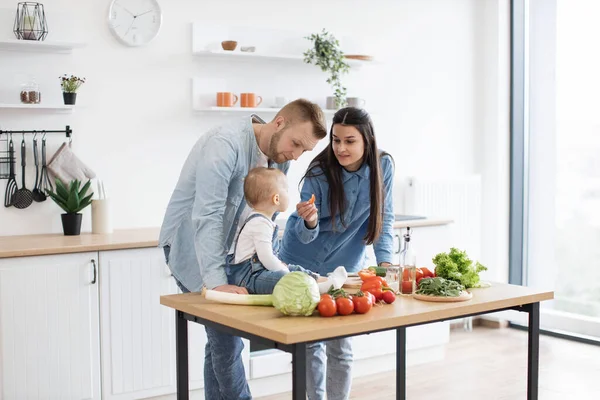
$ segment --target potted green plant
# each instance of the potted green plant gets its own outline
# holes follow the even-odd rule
[[[59,77],[63,93],[64,105],[73,105],[76,103],[76,99],[77,91],[82,84],[85,83],[85,78],[81,78],[73,75],[67,76],[66,74],[61,77]]]
[[[78,179],[70,182],[68,188],[64,185],[60,179],[56,178],[55,183],[56,192],[49,190],[46,191],[48,196],[59,206],[66,212],[61,215],[64,235],[79,235],[81,230],[82,214],[79,212],[91,204],[93,193],[87,194],[91,184],[90,180],[80,189],[81,183]]]
[[[350,67],[345,60],[344,55],[339,46],[339,42],[334,36],[323,29],[321,33],[312,34],[304,38],[313,42],[313,47],[304,52],[304,62],[315,65],[320,67],[322,71],[329,74],[327,82],[333,87],[336,106],[340,108],[346,105],[346,89],[341,82],[341,75],[348,72]]]

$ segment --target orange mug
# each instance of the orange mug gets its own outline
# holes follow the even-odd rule
[[[238,96],[230,92],[217,92],[217,106],[220,107],[232,107],[236,104],[238,100]]]
[[[241,93],[241,107],[246,107],[253,108],[257,107],[261,104],[263,100],[261,96],[258,96],[254,93]],[[259,99],[258,101],[257,103],[257,99]]]

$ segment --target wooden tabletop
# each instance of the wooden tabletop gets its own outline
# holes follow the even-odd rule
[[[78,236],[67,236],[60,234],[26,235],[20,236],[0,236],[0,258],[72,253],[92,251],[112,250],[138,248],[153,247],[158,246],[159,228],[140,228],[138,229],[116,230],[111,234],[99,234],[83,233]]]
[[[521,286],[495,283],[490,288],[480,289],[473,289],[473,299],[465,302],[449,303],[435,303],[416,300],[411,297],[399,296],[393,304],[377,306],[367,313],[362,315],[356,314],[326,318],[319,317],[316,313],[311,317],[293,317],[285,316],[272,307],[227,305],[207,301],[198,293],[161,296],[160,301],[163,305],[224,325],[284,344],[291,344],[325,339],[345,335],[353,335],[402,326],[422,323],[511,307],[553,299],[554,293]]]

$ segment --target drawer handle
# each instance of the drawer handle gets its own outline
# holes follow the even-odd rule
[[[91,260],[93,267],[93,279],[91,283],[91,284],[95,284],[97,280],[97,276],[96,263],[94,259]]]

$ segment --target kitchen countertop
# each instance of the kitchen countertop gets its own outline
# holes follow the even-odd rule
[[[10,236],[0,236],[0,258],[4,258],[75,253],[82,252],[157,247],[160,228],[143,228],[120,230],[116,230],[111,234],[99,234],[83,233],[78,236],[65,236],[61,233],[53,234]],[[446,225],[453,222],[449,219],[433,218],[399,221],[394,223],[394,228],[399,229],[409,227],[422,227]],[[278,219],[278,223],[283,222]]]
[[[78,236],[66,236],[61,233],[57,234],[26,235],[18,236],[0,236],[0,258],[75,253],[81,252],[111,250],[157,247],[160,228],[140,228],[138,229],[116,230],[111,234],[99,234],[83,233]]]

